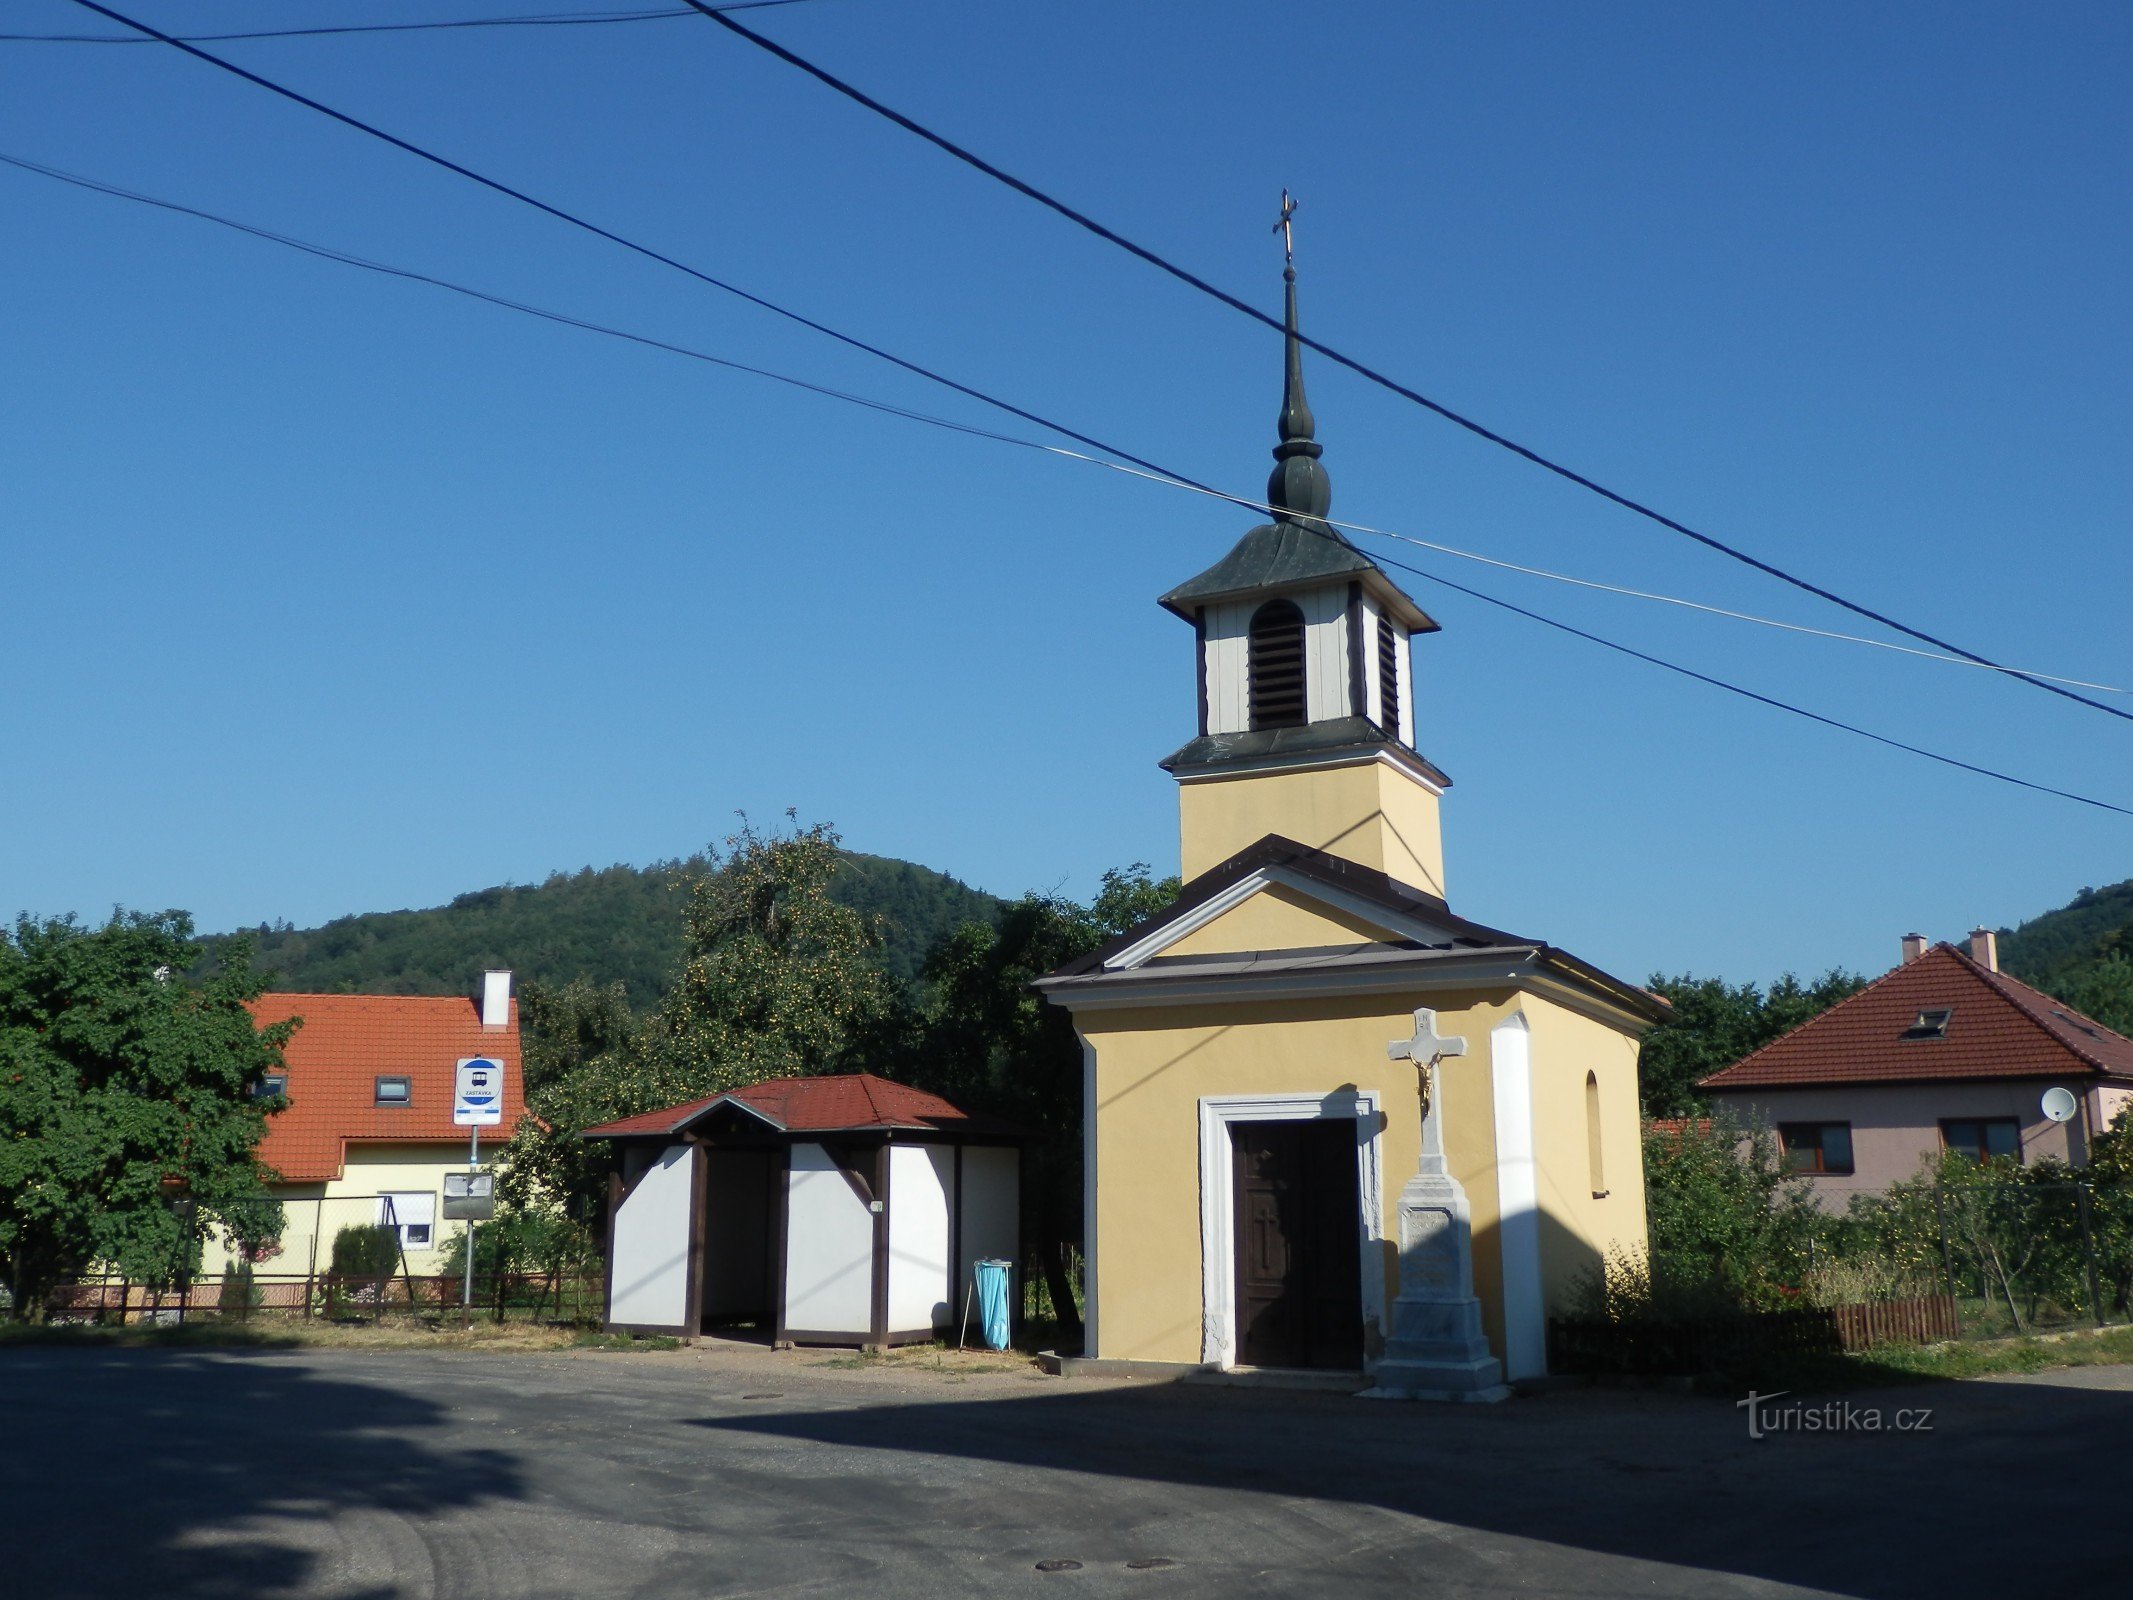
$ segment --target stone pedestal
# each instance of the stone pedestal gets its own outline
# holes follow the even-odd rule
[[[1399,1202],[1400,1292],[1391,1310],[1389,1338],[1374,1371],[1375,1387],[1363,1393],[1366,1398],[1490,1402],[1507,1398],[1510,1392],[1482,1331],[1480,1304],[1472,1292],[1470,1209],[1462,1188],[1445,1170],[1441,1153],[1424,1154],[1422,1168],[1402,1189]]]

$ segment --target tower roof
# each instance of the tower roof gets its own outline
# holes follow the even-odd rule
[[[1323,446],[1315,439],[1315,419],[1305,396],[1293,262],[1285,268],[1286,329],[1283,398],[1266,503],[1275,511],[1275,521],[1252,529],[1217,564],[1159,597],[1162,605],[1189,621],[1198,607],[1219,601],[1343,580],[1361,581],[1387,613],[1411,633],[1438,631],[1439,625],[1416,605],[1378,566],[1325,520],[1331,501],[1330,479],[1322,462]]]

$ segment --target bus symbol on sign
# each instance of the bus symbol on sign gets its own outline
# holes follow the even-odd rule
[[[499,1125],[502,1119],[504,1064],[495,1058],[464,1058],[457,1062],[453,1119],[455,1125],[476,1127]]]

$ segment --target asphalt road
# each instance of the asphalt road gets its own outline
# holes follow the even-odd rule
[[[738,1352],[596,1355],[14,1349],[0,1353],[0,1595],[27,1600],[81,1596],[383,1597],[830,1596],[1715,1596],[1823,1593],[1871,1598],[2124,1594],[2124,1515],[2133,1397],[2123,1370],[1851,1395],[1855,1415],[1882,1407],[1885,1432],[1747,1434],[1746,1413],[1722,1399],[1580,1389],[1480,1409],[1393,1405],[1326,1396],[989,1375],[966,1378],[825,1367],[823,1355]],[[1930,1431],[1892,1431],[1896,1407],[1931,1407]]]

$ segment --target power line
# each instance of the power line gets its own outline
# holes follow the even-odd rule
[[[643,335],[527,304],[411,269],[392,266],[176,202],[150,196],[0,152],[1,163],[99,193],[215,223],[320,258],[409,281],[423,283],[555,323],[610,336],[773,381],[913,421],[1077,461],[1222,499],[1246,508],[1271,512],[1272,506],[1215,491],[1156,467],[1143,470],[1037,441],[1022,439],[867,398]],[[1398,560],[1384,558],[1384,563],[1485,603],[1616,652],[1760,703],[1892,748],[1968,772],[2101,809],[2132,815],[2128,808],[1951,757],[1808,710],[1619,643]],[[1433,546],[1465,557],[1471,553]],[[1357,524],[1346,524],[1360,531],[1377,532]]]
[[[693,12],[684,8],[651,10],[550,13],[396,23],[328,25],[299,28],[183,35],[184,43],[206,43],[346,35],[538,26],[596,25],[690,18]],[[138,35],[0,33],[0,42],[46,42],[78,44],[146,45],[162,41]],[[803,0],[729,0],[713,8],[719,11],[741,11],[807,3]]]
[[[1524,459],[1658,525],[1862,617],[2046,691],[2132,722],[2132,713],[2000,663],[1843,596],[1696,529],[1528,447],[1319,340],[1298,333],[1299,342],[1333,362]],[[884,103],[787,48],[724,15],[704,0],[681,0],[696,12],[924,141],[1180,281],[1276,331],[1289,332],[1280,320],[1014,175]]]
[[[1399,560],[1383,558],[1387,564],[1488,604],[1619,653],[1796,716],[1873,741],[1879,744],[1971,773],[2127,816],[2133,816],[2132,808],[2036,782],[1926,749],[1804,708],[1628,646],[1463,585]]]
[[[75,0],[76,4],[123,25],[132,27],[193,57],[500,194],[827,337],[1014,416],[1118,458],[1157,471],[1163,470],[1135,455],[949,377],[795,311],[424,148],[92,0]]]
[[[1271,504],[1200,485],[1164,471],[1149,470],[923,412],[514,299],[413,269],[391,265],[212,212],[0,152],[0,163],[84,189],[209,222],[322,259],[437,288],[543,320],[639,344],[901,418],[991,441],[1051,454],[1208,497],[1257,513],[1279,514]],[[1395,540],[1471,562],[1571,586],[1688,609],[1722,618],[1897,653],[1945,664],[1992,671],[1964,659],[1861,636],[1821,629],[1712,605],[1682,597],[1573,576],[1359,522],[1324,517],[1328,525],[1350,533]],[[2037,671],[2035,675],[2108,693],[2125,694],[2131,689]]]

